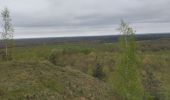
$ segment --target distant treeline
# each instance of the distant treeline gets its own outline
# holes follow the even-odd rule
[[[113,42],[117,42],[120,36],[121,35],[111,35],[107,36],[90,36],[74,37],[62,37],[46,38],[34,38],[20,39],[16,39],[14,40],[17,47],[18,46],[32,46],[36,45],[49,44],[53,44],[70,43],[75,43],[84,42],[88,43],[89,42],[96,43],[100,43],[107,42],[105,43]],[[154,40],[161,39],[170,38],[170,33],[165,33],[161,34],[162,33],[158,34],[140,34],[136,35],[136,37],[137,41],[146,40]],[[0,47],[3,47],[2,42],[1,40],[0,45]]]

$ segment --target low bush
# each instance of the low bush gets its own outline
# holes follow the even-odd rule
[[[64,48],[63,50],[63,54],[74,54],[79,53],[88,54],[92,51],[90,49],[86,48]]]
[[[7,57],[5,53],[2,49],[2,51],[0,51],[0,61],[3,61],[12,60],[12,55],[10,54],[9,53]]]
[[[101,80],[103,80],[105,78],[105,74],[103,70],[103,67],[98,63],[97,63],[93,71],[93,77],[95,77]]]
[[[60,60],[59,59],[62,55],[63,54],[63,50],[59,49],[53,49],[49,55],[48,60],[52,63],[56,65],[61,62],[58,61]]]

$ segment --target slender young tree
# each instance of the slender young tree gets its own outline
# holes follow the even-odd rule
[[[143,100],[143,94],[144,94],[142,85],[140,75],[138,71],[138,63],[136,50],[135,37],[135,32],[128,24],[123,21],[122,20],[119,30],[121,34],[121,36],[119,42],[120,50],[120,54],[119,56],[117,65],[115,69],[114,76],[114,87],[116,91],[123,99],[124,100]]]
[[[3,27],[2,38],[5,48],[5,57],[6,55],[5,59],[8,60],[8,54],[9,56],[8,52],[8,48],[13,44],[13,32],[14,32],[11,22],[10,13],[8,9],[9,8],[4,8],[4,9],[1,14],[1,15],[3,19],[3,26],[2,24]]]

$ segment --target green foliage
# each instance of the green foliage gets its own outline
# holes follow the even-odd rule
[[[18,62],[6,62],[0,63],[0,99],[3,100],[57,100],[84,100],[82,99],[89,100],[116,100],[114,94],[112,94],[112,90],[105,83],[98,80],[88,75],[76,70],[69,68],[65,68],[56,66],[46,61],[24,61],[20,62],[16,61]]]
[[[108,83],[108,86],[115,83],[114,76],[112,73],[116,71],[118,65],[122,64],[119,59],[123,59],[122,50],[118,53],[118,43],[101,43],[97,44],[95,43],[87,44],[77,43],[75,44],[69,43],[66,44],[48,45],[33,46],[27,47],[17,47],[13,54],[14,61],[20,61],[25,63],[21,65],[24,70],[18,73],[18,76],[22,76],[24,72],[29,72],[28,67],[32,69],[38,68],[35,73],[35,77],[36,76],[40,75],[42,80],[41,79],[42,84],[41,85],[48,90],[52,91],[50,94],[63,89],[57,88],[59,81],[55,80],[56,76],[47,76],[45,79],[44,76],[39,73],[49,73],[47,74],[54,73],[46,69],[47,68],[51,69],[51,70],[55,71],[57,70],[53,69],[46,64],[41,66],[35,65],[40,61],[49,60],[51,54],[52,58],[55,58],[54,63],[59,66],[64,66],[64,68],[76,69],[86,74],[93,75],[93,72],[96,67],[96,62],[100,63],[105,74],[104,82]],[[170,51],[169,47],[170,42],[167,38],[167,40],[137,41],[137,48],[135,48],[135,53],[136,57],[135,60],[141,59],[139,61],[143,63],[136,63],[138,69],[140,65],[139,73],[144,73],[142,82],[144,86],[146,92],[145,94],[149,95],[150,93],[147,86],[148,83],[154,81],[154,84],[150,85],[155,92],[154,94],[158,96],[164,100],[170,100],[170,77],[169,79],[170,73],[169,74],[170,66]],[[82,80],[76,78],[74,72],[65,75],[66,72],[63,71],[62,75],[63,79],[67,78],[71,80],[72,82],[64,80],[60,83],[64,83],[70,85],[66,93],[68,93],[81,96],[84,92],[82,92],[83,89],[86,90],[86,81],[83,85],[84,76]],[[0,65],[1,69],[0,68],[1,74],[1,80],[3,84],[4,82],[3,80],[7,79],[10,74],[12,79],[16,73],[15,69],[20,70],[15,64],[12,64],[11,67],[7,67],[4,65]],[[30,98],[34,98],[34,94],[39,95],[40,98],[40,94],[36,93],[31,94],[30,92],[37,91],[33,89],[36,87],[30,87],[26,85],[22,85],[23,83],[14,85],[20,87],[25,87],[25,89],[21,88],[17,88],[16,90],[9,92],[15,96],[16,96],[25,91],[29,90],[27,97]],[[0,87],[0,95],[6,95],[6,89]],[[15,73],[12,75],[6,70],[3,68],[9,68],[8,70]],[[32,61],[36,62],[30,65],[25,62],[30,62],[28,61]],[[75,85],[75,81],[81,84],[77,89],[77,85]],[[101,86],[95,88],[93,92],[101,90],[95,90],[103,87]],[[91,51],[88,53],[84,53],[81,51],[87,51],[85,50]],[[90,96],[92,92],[92,90],[88,90]],[[61,72],[53,72],[56,74],[61,74]],[[45,94],[41,99],[47,97]],[[149,75],[150,71],[153,74],[154,75]],[[98,57],[98,61],[96,61],[96,56]],[[101,83],[101,81],[97,81],[96,83]],[[145,73],[147,69],[149,72]],[[6,76],[4,76],[3,76],[5,72]],[[27,75],[33,75],[30,73]],[[53,79],[47,79],[50,77]],[[63,49],[65,51],[63,54]],[[34,65],[34,67],[29,67]],[[45,69],[42,71],[43,67]],[[38,70],[41,71],[42,72],[38,72]],[[71,76],[68,78],[69,74]],[[56,56],[52,56],[53,55],[58,55]],[[79,75],[76,77],[80,77]],[[68,90],[72,89],[72,91]],[[25,76],[21,77],[24,78]],[[95,84],[92,85],[95,86]],[[114,92],[111,93],[114,94]],[[5,62],[8,63],[10,62]],[[63,67],[58,67],[61,68]]]
[[[149,95],[149,99],[150,98],[153,100],[162,100],[160,99],[164,96],[162,96],[162,92],[160,86],[161,88],[160,84],[161,85],[160,81],[157,79],[156,78],[153,72],[155,71],[150,67],[145,67],[145,71],[144,69],[145,75],[144,73],[145,77],[144,76],[145,80],[144,78],[143,83],[145,87],[146,93],[150,94]]]
[[[115,68],[114,77],[114,88],[117,92],[123,99],[124,100],[143,100],[144,95],[143,88],[141,82],[141,78],[139,72],[137,56],[135,44],[135,37],[133,29],[129,27],[127,23],[122,22],[120,28],[120,32],[121,30],[122,35],[120,38],[120,54],[117,65]]]
[[[61,49],[53,49],[49,55],[48,60],[49,58],[49,61],[56,65],[62,66],[66,66],[68,63],[72,63],[69,65],[74,65],[75,61],[76,62],[75,58],[72,59],[71,57],[77,55],[86,55],[90,54],[91,50],[92,49],[84,48],[78,48],[74,47],[76,48],[70,47],[65,48],[67,47],[65,47]]]
[[[0,53],[0,61],[1,61],[5,60],[6,56],[5,57],[5,52],[1,50]]]
[[[59,50],[55,49],[50,52],[52,53],[50,53],[48,58],[50,62],[56,65],[60,65],[61,65],[60,61],[61,60],[59,60],[63,52],[63,50]],[[59,63],[60,63],[60,64],[59,64]]]
[[[9,50],[9,52],[7,56],[6,55],[5,51],[4,50],[0,50],[0,61],[8,61],[13,59],[12,54]]]
[[[7,8],[3,8],[5,9],[1,12],[1,15],[3,19],[3,26],[2,24],[3,28],[2,27],[3,30],[2,35],[1,33],[3,45],[5,49],[5,56],[3,60],[6,60],[7,61],[12,59],[12,50],[14,49],[10,49],[14,47],[13,34],[13,30],[14,32],[11,22],[10,13],[8,9]],[[9,49],[11,50],[8,50]]]
[[[91,50],[87,48],[78,48],[68,47],[63,49],[63,54],[69,54],[67,55],[79,53],[88,54],[92,51]]]

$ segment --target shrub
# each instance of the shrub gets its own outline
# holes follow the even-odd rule
[[[56,65],[59,63],[59,60],[63,52],[63,50],[58,49],[60,50],[55,49],[53,50],[52,50],[48,57],[48,60],[52,63]]]
[[[161,82],[157,79],[156,78],[153,72],[155,72],[151,66],[147,66],[147,68],[146,66],[144,70],[145,74],[143,75],[144,77],[143,82],[145,89],[145,90],[149,95],[149,97],[153,100],[162,100],[160,99],[164,96],[163,95],[160,89],[161,89]]]
[[[4,51],[0,51],[0,60],[4,60],[5,58],[5,52]]]
[[[97,63],[93,71],[93,77],[95,77],[101,80],[103,80],[105,76],[105,74],[103,70],[103,67],[98,63]]]
[[[73,54],[80,53],[87,54],[91,53],[91,50],[87,48],[64,48],[63,50],[63,54],[70,54],[68,55]]]
[[[4,51],[0,51],[0,60],[3,61],[12,60],[12,58],[11,54],[8,54],[6,57],[6,53]]]

